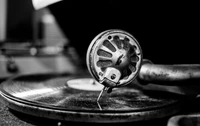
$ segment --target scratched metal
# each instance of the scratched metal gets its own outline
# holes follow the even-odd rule
[[[73,118],[82,118],[79,120],[82,120],[91,115],[94,116],[98,116],[98,118],[93,117],[93,122],[97,121],[102,121],[102,117],[105,120],[111,120],[115,119],[115,116],[119,116],[113,121],[120,121],[119,117],[127,114],[128,116],[122,121],[131,120],[130,117],[135,118],[135,114],[138,118],[142,118],[139,116],[145,116],[145,111],[149,118],[156,118],[161,117],[168,116],[175,113],[179,110],[176,105],[179,102],[178,97],[160,92],[145,92],[136,86],[135,88],[134,86],[128,87],[128,86],[121,88],[113,90],[113,92],[109,94],[105,92],[97,104],[96,100],[99,94],[99,91],[93,91],[81,90],[72,88],[67,85],[67,81],[79,77],[75,77],[64,75],[40,74],[42,75],[27,75],[21,76],[5,81],[1,86],[1,93],[7,103],[11,108],[19,110],[22,108],[21,112],[29,113],[42,116],[43,108],[47,108],[49,112],[56,111],[54,114],[50,114],[49,116],[58,116],[61,110],[64,117],[69,113],[75,117]],[[37,113],[30,112],[30,109],[35,111]],[[87,116],[83,118],[86,112]],[[137,113],[143,112],[141,115]],[[45,113],[44,116],[48,117]],[[66,117],[63,119],[68,120]],[[80,115],[82,116],[77,116],[77,114]],[[73,114],[70,112],[75,112]],[[87,119],[83,121],[88,121]]]

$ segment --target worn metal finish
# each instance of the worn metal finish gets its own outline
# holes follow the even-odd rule
[[[108,83],[101,83],[103,84],[107,87],[116,87],[123,86],[133,81],[137,75],[141,66],[142,58],[142,51],[139,44],[135,38],[132,35],[125,31],[117,29],[112,29],[103,32],[96,36],[92,41],[88,49],[87,54],[87,65],[88,69],[93,77],[99,82],[103,81],[105,79],[109,80]],[[114,78],[114,79],[109,76],[105,76],[107,75],[111,75],[107,72],[111,72],[108,69],[109,68],[115,69],[115,71],[119,71],[121,73],[116,75],[115,74],[119,72],[112,73]],[[115,77],[119,78],[114,81]],[[113,84],[112,85],[112,80],[115,83]]]
[[[138,76],[138,80],[139,79],[147,83],[155,83],[161,85],[172,85],[181,86],[190,84],[191,85],[196,85],[198,84],[196,83],[200,81],[200,65],[198,64],[184,64],[168,65],[154,64],[148,63],[144,63],[142,66]]]
[[[100,91],[101,90],[92,90],[86,89],[82,90],[77,88],[73,88],[73,86],[68,86],[68,82],[72,79],[75,79],[79,77],[73,77],[66,75],[62,75],[42,74],[40,75],[28,75],[20,76],[6,81],[0,86],[1,95],[4,100],[5,104],[12,109],[25,113],[32,115],[53,119],[69,121],[84,122],[98,122],[102,123],[107,122],[111,123],[124,122],[129,122],[154,119],[161,118],[172,115],[178,112],[180,108],[180,98],[170,94],[161,93],[157,95],[158,92],[152,92],[144,91],[133,84],[131,87],[125,86],[120,88],[114,89],[112,93],[108,94],[103,94],[102,98],[97,104],[96,99]]]
[[[103,32],[97,35],[93,40],[90,45],[88,49],[87,56],[87,63],[88,69],[93,77],[99,82],[102,82],[103,85],[107,87],[120,87],[129,84],[137,78],[141,83],[146,84],[152,83],[162,85],[167,85],[182,86],[190,84],[195,85],[200,81],[200,64],[182,64],[168,65],[154,64],[149,61],[145,60],[142,55],[142,51],[138,42],[132,35],[125,31],[117,29],[112,29]]]

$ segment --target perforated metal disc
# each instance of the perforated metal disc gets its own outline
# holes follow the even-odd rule
[[[116,69],[120,71],[121,75],[119,82],[117,85],[118,86],[126,85],[127,84],[134,80],[138,73],[141,66],[142,58],[142,51],[139,44],[135,38],[132,35],[125,31],[116,29],[112,29],[103,32],[96,36],[91,43],[88,49],[87,54],[87,66],[91,74],[97,81],[101,81],[106,70],[106,68],[111,67]]]

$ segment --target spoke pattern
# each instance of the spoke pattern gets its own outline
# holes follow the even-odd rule
[[[121,79],[128,79],[128,75],[129,77],[131,73],[136,72],[137,69],[136,66],[139,60],[139,54],[136,54],[136,50],[137,48],[135,45],[131,44],[129,38],[125,37],[119,37],[118,35],[114,35],[112,36],[108,36],[108,39],[105,39],[100,47],[97,51],[97,59],[98,59],[96,63],[98,67],[100,67],[102,71],[105,70],[106,67],[111,67],[118,68],[122,73]],[[126,62],[128,63],[125,63]]]

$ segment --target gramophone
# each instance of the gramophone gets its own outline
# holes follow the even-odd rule
[[[102,32],[95,37],[90,44],[87,52],[87,56],[86,60],[89,73],[75,76],[65,73],[58,74],[54,73],[48,74],[36,74],[13,76],[1,84],[0,92],[5,104],[10,108],[16,111],[30,115],[54,120],[93,123],[128,123],[146,121],[171,117],[173,115],[178,114],[181,110],[185,97],[183,97],[186,93],[195,96],[198,94],[198,89],[195,91],[189,89],[187,84],[195,83],[199,80],[200,74],[200,65],[196,64],[185,64],[169,65],[155,64],[147,59],[143,59],[143,52],[136,38],[126,31],[119,29],[111,29]],[[105,91],[108,93],[103,93]]]

